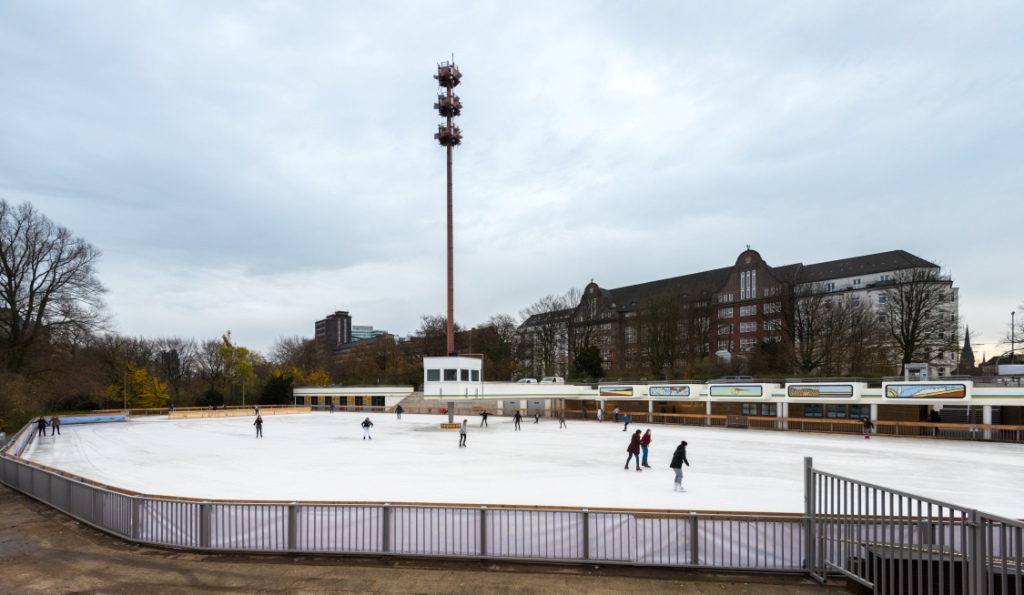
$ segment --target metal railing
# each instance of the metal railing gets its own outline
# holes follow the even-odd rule
[[[206,551],[239,552],[386,555],[481,558],[526,561],[673,566],[780,572],[805,572],[805,519],[802,515],[684,513],[659,511],[373,503],[334,503],[194,501],[152,497],[97,485],[6,456],[0,458],[0,481],[94,527],[133,542]]]
[[[947,503],[815,470],[809,457],[805,462],[807,515],[809,519],[811,574],[822,581],[831,573],[839,573],[881,594],[957,593],[981,595],[1024,594],[1024,546],[1024,523]]]

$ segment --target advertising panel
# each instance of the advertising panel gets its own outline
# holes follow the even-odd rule
[[[884,396],[888,399],[966,399],[968,395],[966,385],[957,383],[892,383],[885,386]]]
[[[674,397],[678,398],[683,397],[689,397],[691,393],[690,391],[690,387],[685,385],[662,385],[658,386],[649,386],[649,395],[652,397]]]
[[[759,385],[731,385],[711,385],[710,388],[709,396],[714,397],[747,398],[759,398],[763,396],[763,387]]]
[[[855,394],[853,385],[845,384],[794,384],[787,386],[787,395],[791,398],[827,398],[848,399],[853,398]]]
[[[633,388],[629,386],[621,387],[616,387],[612,386],[606,387],[602,386],[599,390],[599,395],[602,397],[633,397]]]

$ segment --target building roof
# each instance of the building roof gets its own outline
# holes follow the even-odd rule
[[[837,260],[804,266],[799,277],[800,283],[812,283],[841,278],[914,268],[940,268],[935,264],[902,250],[895,250],[874,254]]]
[[[675,295],[686,301],[697,301],[702,292],[706,292],[708,297],[724,285],[733,269],[731,266],[718,269],[634,285],[602,291],[610,306],[620,311],[634,310],[643,306],[644,302],[658,296],[665,295]]]
[[[520,328],[527,328],[537,326],[542,326],[559,323],[564,323],[570,319],[575,309],[573,308],[556,310],[534,314],[525,320],[520,326]]]

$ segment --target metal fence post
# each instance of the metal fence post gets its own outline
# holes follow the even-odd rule
[[[480,533],[479,537],[480,541],[480,556],[487,556],[487,506],[485,505],[480,507],[480,515],[479,519],[480,527]]]
[[[698,515],[695,513],[690,513],[689,517],[690,521],[690,563],[695,566],[699,565],[699,532]]]
[[[382,508],[382,535],[381,540],[383,553],[389,552],[391,548],[390,539],[391,503],[385,503]]]
[[[968,511],[970,542],[969,547],[964,549],[970,553],[965,573],[969,576],[968,583],[968,592],[977,595],[981,595],[985,593],[986,562],[985,558],[984,529],[979,517],[978,511],[973,509]]]
[[[211,522],[212,506],[210,502],[205,501],[200,504],[200,535],[199,544],[201,548],[208,549],[211,547]]]
[[[94,524],[98,526],[106,528],[104,522],[104,517],[103,494],[100,487],[93,486],[91,490],[93,497],[93,507],[92,511]]]
[[[299,505],[297,502],[291,502],[288,507],[288,529],[287,546],[288,550],[293,552],[297,550],[298,521]]]
[[[582,508],[582,556],[583,560],[590,560],[589,542],[590,540],[589,521],[589,512],[587,508]]]
[[[805,566],[812,577],[821,580],[817,575],[815,539],[816,541],[815,504],[815,490],[813,472],[813,457],[804,457],[804,472],[805,524]]]
[[[130,535],[132,540],[140,541],[141,529],[140,525],[141,521],[141,509],[143,500],[142,496],[136,495],[131,497],[131,522]]]

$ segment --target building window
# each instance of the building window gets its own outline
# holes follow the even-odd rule
[[[626,327],[626,343],[636,343],[637,339],[637,331],[635,327]]]
[[[781,302],[773,302],[764,304],[763,309],[764,313],[767,314],[777,313],[781,312]]]
[[[804,418],[823,418],[823,406],[820,404],[806,404],[804,407]]]
[[[856,288],[860,288],[861,286],[861,279],[859,278],[853,280],[853,287]]]
[[[774,331],[781,330],[782,326],[782,321],[779,317],[774,319],[770,319],[765,321],[764,326],[764,330],[769,331]]]
[[[851,305],[854,307],[859,307],[860,305],[860,297],[854,297],[852,298],[851,299]]]
[[[774,417],[777,416],[777,411],[776,404],[761,404],[761,414],[764,416],[770,416]]]
[[[827,418],[842,419],[846,418],[846,405],[826,405],[826,414]]]
[[[939,367],[938,369],[937,367],[938,377],[944,377],[945,375],[945,368]]]
[[[325,399],[325,404],[329,406],[333,404],[333,400],[332,396],[326,396]]]
[[[309,398],[311,399],[311,405],[315,406],[318,405],[319,399],[319,397],[317,396],[313,396]]]
[[[755,338],[741,338],[740,343],[741,351],[746,352],[753,351],[756,346],[757,342]]]
[[[878,304],[883,305],[887,303],[887,298],[885,294],[880,294],[877,296],[877,300]]]
[[[371,396],[371,405],[375,407],[385,407],[385,396]]]
[[[356,396],[355,398],[354,396],[354,405],[357,406],[362,406],[364,402],[364,397],[360,396]]]
[[[469,380],[469,370],[467,369],[461,369],[460,372],[460,380],[464,382],[468,382]]]
[[[471,374],[472,378],[472,382],[479,382],[480,380],[480,374],[479,370],[472,370]]]
[[[427,381],[434,382],[440,381],[440,369],[427,369]]]
[[[879,276],[879,281],[884,282],[890,281],[890,275],[888,274],[883,274]]]
[[[742,403],[742,414],[748,416],[759,416],[759,411],[758,404],[754,403]]]
[[[757,331],[757,322],[740,322],[740,333],[749,333]]]
[[[718,341],[718,350],[732,351],[732,341]]]
[[[444,369],[444,381],[457,381],[457,375],[458,369]]]
[[[339,406],[343,406],[342,407],[346,406],[348,401],[348,397],[346,396],[341,396],[338,398],[339,404]]]
[[[722,325],[718,327],[717,335],[724,335],[731,334],[732,330],[732,325]]]
[[[870,405],[849,405],[849,412],[850,418],[855,419],[861,419],[865,417],[870,417]]]
[[[741,306],[739,309],[739,316],[742,317],[749,316],[753,316],[757,314],[757,305],[750,305],[748,306]]]
[[[835,282],[830,282],[826,283],[826,290],[829,292],[833,292],[837,289],[836,288]]]
[[[721,308],[718,312],[718,318],[721,319],[732,318],[734,313],[733,308]]]

